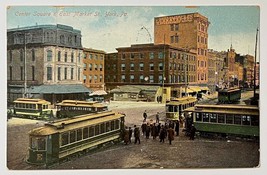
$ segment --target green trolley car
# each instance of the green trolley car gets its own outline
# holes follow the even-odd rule
[[[68,100],[64,100],[60,103],[58,103],[56,104],[57,112],[57,118],[67,118],[75,116],[80,115],[91,113],[94,113],[108,110],[107,106],[103,105],[103,104],[96,101],[84,101]]]
[[[195,105],[195,107],[189,108],[185,110],[185,114],[187,118],[192,118],[195,128],[202,134],[207,135],[236,136],[246,137],[259,138],[259,108],[254,106],[236,105]],[[191,124],[186,125],[190,128]]]
[[[181,98],[172,98],[170,102],[166,103],[166,119],[171,120],[176,120],[181,121],[179,120],[184,117],[183,116],[182,114],[184,109],[185,110],[187,108],[192,107],[196,104],[197,100],[195,97],[183,97]]]
[[[218,91],[218,102],[221,103],[231,103],[238,102],[240,100],[241,96],[241,90],[239,89],[222,89]]]
[[[125,114],[116,113],[111,111],[107,111],[98,113],[82,115],[71,118],[62,119],[55,122],[45,124],[43,127],[36,128],[29,132],[29,155],[26,161],[31,164],[42,164],[49,165],[58,162],[63,159],[70,157],[78,153],[85,153],[99,146],[108,142],[115,141],[119,141],[121,138],[121,133],[124,126],[124,122]]]
[[[22,98],[18,98],[18,99],[14,101],[14,105],[13,114],[11,114],[15,117],[27,118],[32,119],[46,120],[50,120],[53,116],[53,112],[51,108],[51,103],[45,100],[41,99],[34,99]]]

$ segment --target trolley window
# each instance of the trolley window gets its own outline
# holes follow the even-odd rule
[[[67,145],[69,142],[69,134],[67,131],[65,134],[64,132],[61,136],[61,146]]]
[[[225,123],[225,118],[224,114],[218,114],[218,123]]]
[[[82,139],[82,129],[78,129],[77,132],[77,141],[83,140]]]
[[[105,133],[105,124],[103,123],[101,124],[100,125],[100,134]]]
[[[197,112],[196,115],[196,121],[202,121],[202,113]]]
[[[203,122],[209,122],[209,114],[207,113],[203,113]]]
[[[234,116],[235,115],[226,115],[226,123],[229,124],[233,124],[234,118],[233,120]]]
[[[114,130],[115,128],[115,121],[113,121],[115,120],[111,121],[111,130]]]
[[[76,131],[70,131],[70,143],[72,143],[76,141]]]
[[[119,120],[116,120],[115,123],[115,129],[119,129],[120,128],[119,125]]]
[[[107,132],[111,131],[110,124],[110,122],[106,122],[106,132]]]
[[[241,116],[239,115],[235,115],[234,118],[234,124],[241,125]]]
[[[257,116],[251,116],[251,126],[259,126],[259,117]]]
[[[95,135],[99,135],[99,125],[96,125],[95,128]]]
[[[95,134],[95,127],[94,126],[90,126],[89,129],[89,137],[93,137]]]
[[[46,150],[46,139],[44,138],[40,138],[32,137],[31,140],[31,148],[37,150]]]
[[[210,118],[210,122],[217,123],[217,114],[209,114]]]
[[[251,119],[251,117],[249,116],[242,116],[242,125],[250,125]]]
[[[86,128],[83,128],[83,139],[84,139],[88,138],[89,134],[88,133],[89,129],[88,131],[88,127],[84,127]]]

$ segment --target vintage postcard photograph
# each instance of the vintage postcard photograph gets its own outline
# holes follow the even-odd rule
[[[88,170],[123,169],[130,170],[140,169],[144,170],[219,169],[257,169],[261,168],[260,137],[260,100],[260,68],[261,62],[259,50],[260,32],[260,5],[186,6],[182,5],[152,6],[64,5],[7,5],[6,10],[6,66],[6,113],[6,145],[6,171],[24,170]]]

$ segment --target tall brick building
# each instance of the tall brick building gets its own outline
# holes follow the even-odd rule
[[[17,98],[24,96],[28,97],[41,98],[45,99],[53,103],[65,99],[83,99],[85,93],[89,93],[91,91],[82,85],[82,67],[83,63],[82,57],[83,53],[81,41],[81,31],[74,29],[70,26],[63,25],[57,24],[59,25],[39,25],[20,28],[8,29],[7,34],[7,74],[8,96],[8,100],[11,102]]]
[[[152,44],[139,44],[137,45],[131,45],[131,47],[125,47],[117,48],[118,53],[107,54],[105,61],[105,81],[107,88],[111,89],[119,85],[139,84],[143,84],[158,85],[162,86],[164,77],[166,78],[164,82],[166,86],[175,86],[184,85],[185,81],[191,84],[196,84],[197,79],[196,68],[196,53],[188,50],[185,50],[168,45],[160,44],[156,45]]]
[[[197,78],[196,80],[198,84],[206,85],[208,82],[208,62],[207,58],[208,40],[208,31],[209,23],[208,18],[198,13],[192,13],[188,14],[185,14],[159,17],[155,17],[154,22],[154,40],[155,44],[161,44],[165,43],[175,47],[193,50],[195,50],[197,54],[196,56],[197,60],[197,65],[196,69],[197,73]]]

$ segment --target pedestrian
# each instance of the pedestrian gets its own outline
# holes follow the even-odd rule
[[[154,140],[155,138],[156,140],[157,132],[157,126],[154,124],[156,123],[154,123],[151,128],[151,134]]]
[[[159,103],[162,103],[162,96],[159,96]]]
[[[171,126],[168,130],[168,136],[169,144],[171,145],[172,140],[174,140],[174,135],[175,133],[173,128]]]
[[[157,96],[157,103],[159,103],[159,96]]]
[[[142,131],[142,135],[145,136],[146,128],[146,123],[144,121],[143,124],[141,126]]]
[[[190,130],[190,140],[194,140],[196,129],[193,123]]]
[[[129,143],[131,143],[132,131],[131,127],[129,127]]]
[[[139,145],[140,143],[140,131],[138,127],[137,128],[135,124],[134,127],[134,132],[135,142],[134,143],[136,144],[138,140]]]
[[[164,143],[164,140],[166,136],[166,131],[164,126],[162,124],[160,131],[160,136],[159,134],[160,142]]]
[[[149,137],[151,129],[149,123],[147,123],[146,128],[146,139],[149,139]]]
[[[124,142],[126,146],[129,142],[129,130],[126,130],[129,128],[125,127],[124,134]]]
[[[159,112],[157,112],[156,117],[156,123],[159,123]]]
[[[157,136],[159,136],[160,131],[161,127],[161,123],[160,122],[157,126]]]
[[[180,128],[179,124],[180,125],[179,121],[176,121],[175,129],[176,133],[176,136],[179,136],[179,126]]]
[[[146,121],[147,117],[146,109],[143,114],[144,122]]]

